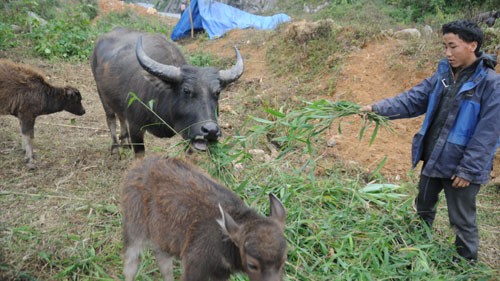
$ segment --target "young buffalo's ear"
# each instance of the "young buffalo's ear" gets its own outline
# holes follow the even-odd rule
[[[67,87],[66,90],[66,94],[70,99],[75,100],[81,100],[81,95],[78,89],[71,87]]]
[[[223,210],[222,206],[219,203],[219,208],[221,216],[221,218],[216,220],[218,221],[217,222],[221,227],[224,233],[229,236],[230,239],[237,244],[240,230],[239,226],[229,214]]]
[[[280,226],[284,231],[286,219],[286,210],[283,205],[280,201],[274,194],[270,193],[269,195],[270,201],[270,212],[269,217],[275,220]]]

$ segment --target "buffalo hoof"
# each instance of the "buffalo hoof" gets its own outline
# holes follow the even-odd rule
[[[34,163],[30,162],[29,161],[26,165],[26,166],[28,169],[28,170],[32,171],[36,169],[36,165]]]

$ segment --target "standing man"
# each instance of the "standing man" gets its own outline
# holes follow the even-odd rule
[[[495,152],[500,143],[500,75],[495,72],[496,57],[484,54],[480,50],[483,40],[483,32],[475,23],[465,20],[457,20],[442,26],[443,43],[446,57],[438,63],[437,70],[433,75],[411,89],[394,97],[382,100],[372,105],[362,106],[361,111],[371,111],[394,119],[415,117],[426,113],[421,130],[414,136],[412,148],[412,163],[414,168],[421,159],[423,163],[416,200],[417,214],[431,227],[436,214],[436,208],[440,192],[444,189],[447,203],[450,224],[456,235],[455,244],[459,255],[466,260],[473,262],[477,261],[479,240],[476,219],[476,197],[481,185],[488,182]]]
[[[181,1],[180,8],[180,14],[182,15],[186,8],[186,4],[185,1]]]

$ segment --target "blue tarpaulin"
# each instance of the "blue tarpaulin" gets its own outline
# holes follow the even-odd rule
[[[190,9],[193,21],[193,27],[195,31],[206,30],[210,39],[214,39],[220,37],[232,29],[238,29],[253,28],[263,30],[270,30],[274,29],[280,24],[292,20],[287,14],[278,14],[271,16],[257,16],[222,3],[211,0],[191,0],[190,7],[185,10],[176,26],[174,28],[171,35],[171,39],[175,41],[190,35],[191,31],[191,24],[188,9]]]

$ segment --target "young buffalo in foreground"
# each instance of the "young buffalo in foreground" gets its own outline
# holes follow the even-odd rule
[[[80,92],[76,89],[72,87],[56,87],[49,84],[40,73],[26,65],[18,64],[8,60],[0,59],[0,115],[14,115],[19,119],[21,128],[22,142],[28,169],[36,169],[33,151],[32,142],[34,135],[34,130],[35,120],[37,116],[59,112],[64,110],[76,115],[81,115],[85,114],[85,110],[81,103],[82,98]]]
[[[274,195],[270,194],[270,216],[264,217],[245,205],[239,197],[190,164],[178,159],[167,159],[159,157],[148,157],[135,163],[125,176],[122,193],[122,202],[124,237],[124,274],[127,281],[133,280],[137,272],[139,264],[139,255],[145,246],[151,245],[164,280],[173,281],[172,260],[174,256],[182,260],[183,268],[182,281],[226,281],[233,272],[244,271],[252,281],[282,281],[283,269],[286,258],[286,241],[284,234],[286,212],[282,204]]]

